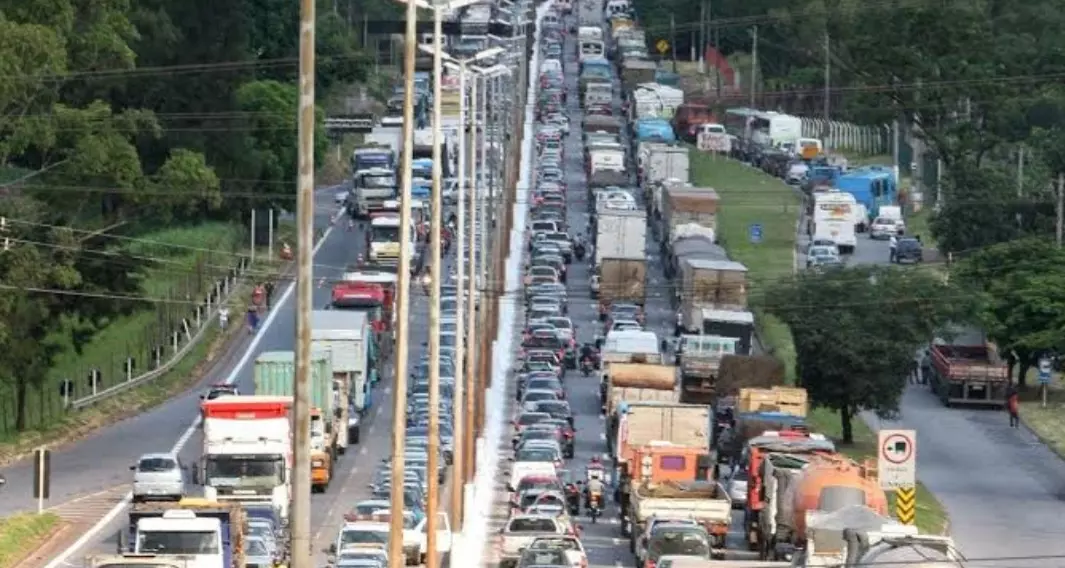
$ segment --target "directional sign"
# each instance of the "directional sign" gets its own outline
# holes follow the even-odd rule
[[[886,489],[894,489],[902,487],[914,487],[916,483],[916,453],[915,430],[880,430],[879,435],[878,472],[881,488]]]
[[[749,225],[748,233],[750,242],[756,244],[761,242],[763,237],[763,226],[758,223]]]
[[[1052,364],[1050,359],[1039,359],[1038,369],[1039,373],[1039,384],[1044,385],[1050,384],[1052,372]]]
[[[896,517],[899,522],[908,525],[914,525],[916,514],[916,487],[903,487],[897,488],[895,493]]]
[[[664,39],[661,39],[656,42],[656,49],[661,55],[665,55],[670,50],[670,46],[669,42]]]

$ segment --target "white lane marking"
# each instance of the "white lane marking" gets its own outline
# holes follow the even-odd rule
[[[105,528],[123,512],[132,500],[132,493],[128,492],[101,520],[91,527],[69,547],[48,563],[44,568],[57,568],[62,565],[72,556],[91,541]],[[224,382],[230,384],[239,376],[240,372],[248,363],[259,344],[265,336],[280,311],[280,307],[289,300],[295,289],[295,282],[288,286],[254,338],[247,348],[244,355]],[[170,452],[179,453],[197,429],[200,419],[198,414],[190,426],[177,441]],[[322,246],[326,243],[334,228],[332,225],[325,230],[320,241],[312,248],[312,252],[315,256]],[[333,217],[332,222],[341,214],[342,210]]]

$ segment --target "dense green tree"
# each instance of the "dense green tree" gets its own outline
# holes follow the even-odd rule
[[[1024,385],[1027,370],[1035,364],[1040,356],[1050,353],[1059,353],[1065,346],[1065,251],[1047,239],[1034,238],[1002,243],[977,252],[960,263],[952,273],[958,280],[977,292],[979,300],[977,313],[988,334],[1010,358],[1019,372],[1018,383]]]
[[[956,321],[968,309],[943,281],[925,272],[872,266],[802,273],[792,280],[779,283],[766,297],[766,309],[788,325],[794,338],[797,357],[796,371],[801,385],[806,388],[813,403],[839,412],[844,443],[853,442],[852,418],[862,409],[888,414],[897,410],[909,367],[919,345],[930,340],[937,329],[949,321]]]

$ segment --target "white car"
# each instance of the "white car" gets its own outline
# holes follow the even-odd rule
[[[735,467],[727,479],[725,486],[733,505],[733,508],[741,509],[745,507],[747,500],[748,478],[746,470],[740,467]]]
[[[869,230],[871,239],[888,239],[893,235],[904,233],[905,229],[905,223],[900,219],[877,217],[871,224]]]
[[[335,201],[337,205],[342,205],[346,203],[349,194],[347,190],[335,193]]]

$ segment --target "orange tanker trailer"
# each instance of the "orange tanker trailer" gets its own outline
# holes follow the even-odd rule
[[[872,468],[858,464],[840,454],[830,455],[793,455],[781,456],[782,460],[766,459],[763,463],[765,484],[763,498],[766,504],[759,514],[758,547],[762,560],[789,560],[794,550],[805,547],[807,513],[813,511],[828,513],[853,506],[864,506],[881,515],[887,516],[887,500]]]

